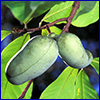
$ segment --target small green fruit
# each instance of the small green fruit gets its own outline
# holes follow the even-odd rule
[[[91,53],[87,50],[85,50],[81,43],[80,39],[74,34],[70,33],[64,33],[62,34],[61,34],[57,40],[59,51],[60,54],[62,58],[66,63],[72,67],[80,69],[81,68],[83,68],[89,65],[92,61],[93,57]]]
[[[58,48],[56,44],[55,40],[52,39],[52,38],[44,36],[36,36],[34,39],[34,37],[27,42],[22,48],[22,49],[17,52],[11,59],[8,63],[6,69],[6,75],[8,80],[13,84],[14,84],[18,85],[23,83],[27,81],[35,78],[39,76],[45,72],[55,61],[58,55]]]

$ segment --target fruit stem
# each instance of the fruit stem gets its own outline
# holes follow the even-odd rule
[[[27,91],[33,81],[33,79],[29,81],[24,90],[18,99],[20,99],[24,98]]]

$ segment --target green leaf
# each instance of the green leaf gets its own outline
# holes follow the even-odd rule
[[[73,25],[79,27],[84,27],[88,26],[88,25],[93,23],[97,21],[99,18],[99,1],[81,1],[80,4],[80,6],[78,10],[77,11],[77,12],[74,17],[71,23]]]
[[[61,3],[63,1],[56,1],[58,2],[54,1],[50,2],[52,1],[45,1],[45,2],[38,6],[34,13],[33,13],[32,17],[36,17],[44,13],[50,9],[52,7],[57,4]],[[31,2],[31,6],[33,6],[33,4]],[[32,2],[33,2],[33,1],[32,0]],[[40,2],[40,1],[39,0],[39,2]]]
[[[78,75],[76,81],[76,91],[75,96],[76,94],[75,99],[99,99],[99,98],[96,91],[94,90],[90,82],[88,77],[84,71],[85,70],[81,70]]]
[[[61,18],[65,18],[69,16],[72,9],[72,4],[73,6],[74,1],[66,1],[61,3],[57,5],[56,5],[50,9],[50,10],[45,16],[40,23],[41,25],[42,21],[48,22],[52,22],[56,20]]]
[[[54,4],[49,2],[47,4],[47,1],[29,1],[27,2],[31,5],[28,6],[32,9],[31,10],[27,17],[25,18],[24,23],[28,23],[31,19],[38,16],[42,14],[48,10],[51,8],[49,7],[52,7],[56,2]],[[50,3],[50,4],[49,5],[49,3]],[[47,6],[48,5],[50,6]]]
[[[88,25],[93,23],[97,21],[99,18],[99,1],[81,1],[80,4],[80,6],[71,23],[73,25],[79,27],[83,27],[88,26]],[[43,21],[48,22],[52,22],[56,20],[61,18],[65,18],[69,16],[71,12],[73,3],[75,2],[72,1],[65,1],[67,2],[63,2],[57,5],[56,5],[53,7],[51,9],[45,16],[40,23],[40,26]],[[65,24],[65,21],[62,21],[63,24],[64,22]],[[58,24],[61,23],[60,21],[59,23],[56,24]]]
[[[11,31],[1,30],[1,41],[7,36],[11,33]]]
[[[93,66],[99,75],[99,57],[96,58],[94,58],[91,64]]]
[[[60,29],[55,26],[50,26],[52,27],[49,27],[51,32],[53,33],[53,31],[56,35],[60,35],[61,31],[61,29]],[[42,29],[42,35],[46,35],[47,37],[48,34],[47,29]]]
[[[2,51],[1,56],[1,98],[4,99],[17,99],[20,95],[25,87],[27,83],[20,85],[13,85],[10,83],[8,81],[5,74],[5,69],[8,61],[12,58],[14,54],[18,52],[21,47],[29,40],[29,35],[28,37],[26,33],[24,36],[21,36],[13,41]],[[32,91],[32,87],[31,85],[31,90],[27,93],[26,97],[27,99],[30,98],[30,95]]]
[[[36,17],[42,14],[48,10],[54,5],[61,2],[62,1],[55,2],[57,1],[51,1],[53,2],[49,1],[2,1],[1,4],[4,5],[5,5],[10,8],[10,9],[15,17],[16,18],[23,23],[26,24],[34,17]]]
[[[12,85],[10,82],[9,84],[7,80],[6,85],[4,89],[4,92],[1,98],[2,99],[18,99],[21,94],[28,83],[28,82],[25,83],[21,85]],[[24,98],[25,99],[30,99],[31,97],[32,92],[32,88],[33,84],[32,83],[26,94]],[[5,81],[6,81],[6,80],[5,79]]]
[[[25,1],[2,1],[1,4],[4,5],[6,5],[9,9],[10,7],[11,12],[13,13],[14,17],[18,19],[19,21],[24,22],[25,18],[28,16],[31,11],[31,9],[29,7],[29,2]]]
[[[40,99],[73,99],[75,95],[74,86],[74,84],[78,70],[79,69],[74,69],[70,67],[67,67],[56,80],[47,87],[43,92],[40,97]]]

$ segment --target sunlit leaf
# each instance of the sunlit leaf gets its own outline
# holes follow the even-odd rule
[[[78,27],[84,27],[88,26],[88,25],[93,23],[97,21],[99,18],[99,1],[81,1],[80,4],[80,6],[78,10],[77,11],[77,12],[72,21],[71,24]]]
[[[93,66],[99,75],[99,57],[96,58],[94,58],[91,64]]]
[[[77,12],[74,17],[71,23],[73,25],[79,27],[83,27],[88,26],[88,25],[93,23],[97,21],[99,18],[99,1],[80,1],[80,5],[78,10],[77,11]],[[40,23],[41,26],[42,21],[48,22],[52,22],[58,19],[63,18],[67,18],[70,14],[73,6],[72,6],[74,2],[72,1],[65,1],[67,2],[63,2],[57,5],[56,5],[53,7],[51,9],[45,16]],[[63,21],[56,24],[62,23],[66,23],[67,22]]]
[[[67,67],[56,80],[47,87],[43,92],[40,97],[40,99],[73,99],[75,95],[74,86],[74,84],[78,70],[79,69],[74,69],[70,67]]]
[[[45,16],[40,23],[42,23],[42,21],[48,22],[52,22],[58,19],[63,18],[67,18],[69,16],[72,9],[72,4],[73,6],[74,1],[66,1],[61,3],[57,5],[56,5],[50,9],[50,10]]]
[[[11,33],[11,31],[1,30],[1,41],[7,36]]]
[[[90,82],[88,77],[84,71],[85,70],[81,70],[78,75],[76,81],[76,91],[75,96],[76,94],[75,99],[99,99],[99,98],[96,91],[95,91]]]
[[[28,41],[30,37],[26,34],[23,36],[21,36],[13,41],[2,51],[1,56],[1,98],[4,99],[17,99],[21,94],[25,87],[27,83],[20,85],[13,85],[10,83],[8,81],[5,74],[5,70],[7,63],[20,48]],[[32,84],[31,87],[30,92],[29,90],[25,98],[30,98],[30,95],[32,91]]]
[[[18,99],[21,94],[28,83],[27,81],[26,83],[19,85],[13,85],[6,80],[4,81],[6,81],[6,85],[4,89],[4,92],[1,98],[2,99]],[[32,93],[32,88],[33,84],[32,83],[28,90],[24,98],[25,99],[31,99]]]
[[[56,27],[57,26],[52,26],[50,27],[49,27],[51,32],[53,33],[53,31],[56,35],[60,35],[60,34],[62,30]],[[46,35],[47,37],[48,34],[47,29],[43,29],[42,31],[42,35]]]

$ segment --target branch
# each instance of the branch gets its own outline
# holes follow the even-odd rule
[[[38,26],[37,28],[25,29],[25,28],[21,30],[16,28],[14,28],[13,34],[15,32],[21,34],[22,35],[27,32],[30,32],[28,33],[40,30],[47,28],[47,25],[49,27],[54,25],[59,22],[63,21],[67,21],[67,23],[64,27],[62,32],[60,33],[68,32],[69,30],[70,25],[73,18],[76,13],[76,12],[79,7],[80,1],[75,1],[74,6],[73,4],[73,8],[69,17],[67,18],[62,18],[55,21],[51,23],[47,24],[46,24],[40,28]]]
[[[13,34],[15,32],[23,35],[24,33],[28,32],[32,32],[36,31],[47,28],[47,25],[49,27],[54,25],[59,22],[63,21],[67,21],[68,18],[63,18],[59,19],[51,23],[47,24],[46,24],[40,28],[39,27],[35,28],[27,29],[22,29],[22,30],[15,28],[13,30]]]
[[[64,27],[62,32],[60,33],[64,33],[64,32],[68,33],[69,32],[69,28],[72,20],[74,16],[76,13],[76,12],[79,7],[80,1],[75,1],[74,5],[73,6],[72,10],[67,20],[67,23]]]
[[[24,98],[25,95],[28,89],[33,81],[33,79],[29,81],[24,90],[18,99],[20,99]]]

